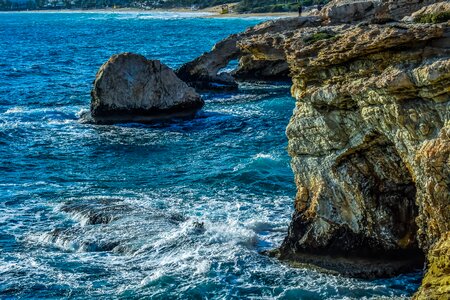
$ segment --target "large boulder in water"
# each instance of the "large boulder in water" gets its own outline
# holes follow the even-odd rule
[[[92,98],[91,105],[91,115],[94,123],[107,124],[122,122],[136,122],[147,123],[152,121],[177,117],[184,117],[193,116],[205,103],[195,90],[179,79],[169,67],[156,60],[147,60],[144,56],[131,53],[122,53],[111,57],[98,71],[91,94]]]

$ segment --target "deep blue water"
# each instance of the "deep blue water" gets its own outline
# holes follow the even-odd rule
[[[207,105],[194,120],[148,126],[138,125],[93,126],[79,122],[79,113],[89,108],[91,85],[97,70],[112,54],[126,51],[137,52],[175,67],[210,49],[216,41],[261,21],[257,19],[202,19],[180,14],[32,13],[1,13],[0,21],[0,298],[69,298],[242,299],[346,299],[408,297],[416,290],[420,275],[414,274],[387,280],[364,281],[323,274],[307,269],[294,269],[257,253],[278,246],[286,233],[292,211],[295,188],[286,150],[285,128],[295,105],[287,85],[247,84],[238,93],[203,94]]]

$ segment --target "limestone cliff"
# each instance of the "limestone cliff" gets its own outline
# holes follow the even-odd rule
[[[218,76],[218,71],[232,59],[240,58],[240,65],[235,74],[245,78],[265,78],[289,72],[292,79],[292,94],[296,101],[296,107],[286,131],[297,190],[294,213],[287,237],[276,253],[280,259],[317,265],[331,271],[365,278],[388,276],[422,267],[425,255],[427,271],[422,286],[416,295],[417,299],[448,299],[450,295],[450,85],[450,3],[446,1],[408,0],[334,0],[315,16],[286,19],[267,22],[225,39],[209,52],[182,67],[177,73],[181,78],[204,86],[226,78],[234,84],[231,74]]]
[[[385,1],[377,0],[334,0],[320,12],[307,16],[287,18],[265,22],[250,28],[241,33],[231,35],[215,45],[212,50],[185,64],[177,72],[178,77],[197,89],[218,90],[231,90],[239,88],[235,80],[288,80],[289,68],[283,49],[277,48],[281,40],[287,40],[299,28],[317,27],[321,25],[332,25],[352,23],[363,21],[373,23],[383,23],[389,21],[398,21],[425,6],[443,0],[389,0]],[[232,60],[239,60],[239,66],[234,72],[228,73],[220,71]],[[260,41],[259,47],[251,47],[257,51],[249,52],[245,44]],[[445,7],[437,7],[439,11]]]
[[[295,112],[287,128],[290,153],[298,191],[295,203],[296,209],[289,233],[282,247],[282,254],[287,257],[301,251],[347,256],[351,255],[397,257],[414,254],[418,248],[428,251],[450,228],[449,188],[450,180],[449,174],[450,60],[448,23],[432,25],[407,24],[361,25],[356,27],[322,28],[327,34],[325,38],[308,45],[307,41],[319,33],[299,32],[284,44],[293,77],[292,94],[298,100]]]
[[[238,44],[242,52],[251,55],[251,60],[264,61],[286,59],[293,79],[292,94],[296,100],[296,107],[286,131],[289,141],[288,149],[297,187],[295,210],[289,232],[278,253],[280,258],[315,264],[354,276],[369,277],[390,275],[420,266],[422,253],[427,255],[427,272],[422,286],[416,297],[422,299],[448,299],[450,292],[449,244],[450,218],[450,33],[448,17],[450,10],[448,2],[422,10],[422,14],[439,11],[445,18],[421,18],[417,15],[407,16],[422,7],[427,1],[386,1],[377,6],[379,1],[357,1],[355,10],[368,13],[370,18],[359,18],[366,21],[358,24],[345,24],[338,22],[336,5],[346,5],[352,1],[336,1],[324,10],[328,16],[321,27],[300,27],[278,32],[251,35],[240,40]],[[419,23],[430,19],[433,23]]]

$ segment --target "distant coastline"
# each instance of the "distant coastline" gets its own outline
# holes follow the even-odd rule
[[[288,12],[279,12],[257,13],[233,13],[222,14],[214,7],[203,9],[195,10],[179,8],[171,9],[151,9],[129,8],[109,8],[87,9],[45,9],[27,10],[5,11],[0,11],[0,13],[174,13],[198,15],[201,18],[241,18],[264,17],[272,17],[276,18],[287,17],[292,17],[297,15],[296,13]]]

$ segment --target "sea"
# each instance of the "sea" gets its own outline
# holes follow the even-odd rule
[[[241,83],[238,92],[210,92],[202,94],[206,104],[194,119],[151,124],[90,125],[80,121],[80,115],[89,109],[92,84],[98,69],[111,55],[122,52],[136,52],[176,68],[209,50],[218,41],[268,18],[207,18],[200,13],[148,12],[24,12],[0,14],[0,299],[408,299],[417,290],[422,274],[418,272],[392,278],[367,281],[322,273],[310,268],[295,268],[260,253],[279,246],[285,237],[293,210],[295,186],[284,132],[296,103],[289,93],[289,83]]]

